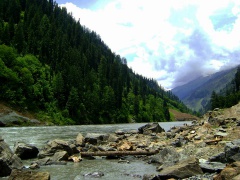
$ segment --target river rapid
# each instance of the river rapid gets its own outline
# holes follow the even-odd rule
[[[45,166],[40,168],[40,171],[48,171],[51,175],[51,180],[72,180],[91,179],[91,178],[82,176],[85,174],[94,172],[99,171],[104,173],[104,176],[100,179],[111,179],[118,180],[127,179],[131,180],[142,179],[141,177],[145,174],[157,174],[156,170],[156,166],[144,162],[135,158],[129,157],[130,163],[118,163],[118,160],[107,160],[101,157],[97,157],[96,159],[92,160],[84,159],[79,163],[68,162],[67,165],[59,165]],[[0,128],[0,135],[4,140],[10,147],[12,149],[15,142],[24,142],[35,146],[40,149],[45,145],[48,140],[60,139],[67,140],[75,140],[79,132],[85,136],[88,133],[113,133],[117,130],[129,131],[130,130],[136,130],[147,123],[135,123],[133,124],[119,124],[97,125],[89,125],[67,126],[52,126],[30,127],[12,127]],[[192,122],[160,122],[159,125],[167,131],[174,126],[179,126],[185,123],[189,124]],[[27,161],[23,161],[26,168],[29,164],[35,160],[29,160]]]

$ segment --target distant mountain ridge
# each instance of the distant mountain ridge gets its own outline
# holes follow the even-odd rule
[[[182,102],[194,111],[203,112],[209,108],[207,107],[206,107],[209,103],[210,98],[212,93],[212,91],[219,92],[220,92],[220,90],[225,88],[227,84],[229,84],[233,79],[237,70],[237,67],[221,71],[205,77],[202,76],[188,83],[181,86],[175,87],[177,88],[172,89],[173,94],[174,94],[179,97]]]

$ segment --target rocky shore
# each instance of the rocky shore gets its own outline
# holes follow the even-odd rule
[[[90,133],[83,136],[80,132],[76,138],[70,141],[66,141],[59,139],[48,141],[42,150],[29,144],[22,142],[15,143],[13,152],[1,137],[0,140],[0,177],[9,176],[9,179],[50,179],[50,174],[47,172],[40,172],[41,166],[54,165],[52,164],[63,165],[67,163],[84,163],[84,158],[90,158],[94,159],[95,156],[103,156],[107,158],[114,158],[119,159],[119,163],[131,163],[127,157],[130,156],[140,159],[145,163],[154,164],[156,167],[156,174],[149,174],[146,172],[144,176],[134,175],[137,178],[146,180],[169,179],[190,179],[188,180],[209,179],[219,180],[230,179],[240,179],[240,122],[238,119],[240,112],[238,109],[240,105],[225,110],[217,109],[207,113],[202,119],[195,121],[190,125],[186,124],[180,127],[174,127],[167,132],[156,123],[150,123],[138,129],[127,132],[119,130],[111,134],[98,134]],[[90,172],[82,176],[99,177],[104,179],[104,172]],[[33,158],[29,168],[23,167],[21,160]]]

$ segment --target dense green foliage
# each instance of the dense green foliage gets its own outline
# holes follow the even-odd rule
[[[33,111],[39,114],[40,118],[51,121],[56,124],[77,124],[100,123],[115,123],[157,121],[170,121],[169,107],[185,112],[189,111],[179,100],[176,96],[160,87],[155,80],[146,78],[133,72],[127,65],[127,60],[113,53],[104,43],[96,33],[81,25],[80,20],[76,21],[71,14],[68,14],[66,8],[60,8],[56,3],[51,0],[0,0],[0,38],[0,100],[10,103],[19,107]]]
[[[212,92],[210,105],[212,110],[216,108],[227,108],[237,104],[239,102],[240,98],[240,67],[238,67],[234,79],[230,82],[232,83],[228,83],[225,88],[224,88],[218,93],[217,93],[214,91]]]

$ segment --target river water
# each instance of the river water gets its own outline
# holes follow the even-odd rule
[[[142,176],[145,174],[157,174],[156,170],[156,166],[149,164],[143,162],[143,161],[135,159],[130,159],[130,163],[118,163],[118,160],[107,160],[99,157],[94,160],[90,160],[84,159],[79,163],[74,163],[70,162],[65,165],[57,165],[41,167],[39,171],[46,171],[50,172],[51,176],[51,180],[72,180],[91,179],[91,178],[82,176],[85,174],[94,172],[99,171],[104,173],[104,175],[101,179],[112,180],[110,179],[118,180],[127,179],[131,180],[142,179],[139,177],[134,177],[131,175],[138,175]],[[34,145],[40,149],[45,145],[48,140],[58,139],[69,140],[75,140],[75,139],[79,132],[85,135],[88,133],[112,133],[120,129],[126,131],[132,130],[136,130],[147,123],[135,123],[133,124],[121,124],[99,125],[90,125],[68,126],[58,126],[24,127],[14,127],[0,128],[0,136],[2,136],[5,142],[12,148],[13,148],[15,142],[23,142]],[[190,124],[192,122],[161,122],[159,125],[167,131],[172,127],[181,125],[184,123]],[[24,165],[28,166],[33,160],[29,161],[24,161]]]

